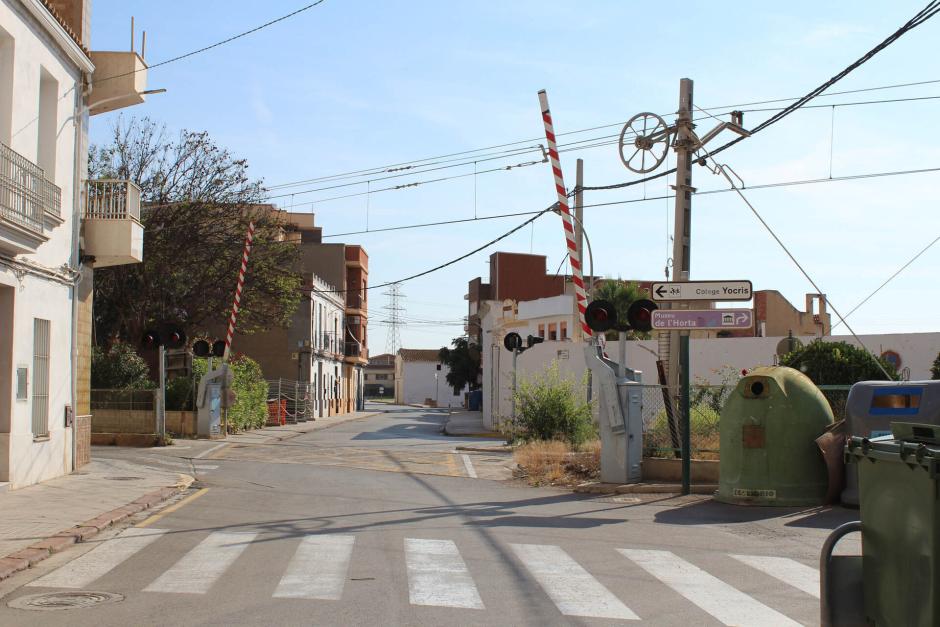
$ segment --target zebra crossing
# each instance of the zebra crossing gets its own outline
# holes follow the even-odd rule
[[[669,550],[620,547],[611,550],[614,559],[635,565],[636,571],[653,583],[672,590],[698,610],[727,625],[800,625],[796,620],[731,585],[724,579]],[[630,607],[629,591],[613,591],[587,569],[591,567],[558,545],[506,543],[508,560],[514,558],[544,595],[563,616],[639,622],[648,619]],[[487,605],[457,542],[446,539],[405,537],[401,546],[403,554],[402,572],[406,578],[409,604],[485,612]],[[299,539],[274,589],[272,598],[343,602],[351,561],[371,559],[368,548],[357,548],[355,535],[312,533]],[[263,536],[262,532],[220,530],[207,533],[141,590],[142,594],[207,595],[232,570],[237,560]],[[86,553],[26,585],[33,587],[83,589],[100,584],[112,571],[146,551],[160,551],[169,531],[155,528],[129,528]],[[734,569],[760,572],[786,585],[790,599],[797,598],[808,606],[818,603],[819,571],[803,563],[787,557],[737,554],[721,554]]]

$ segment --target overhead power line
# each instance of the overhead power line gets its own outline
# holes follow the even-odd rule
[[[742,186],[746,190],[754,190],[806,185],[812,184],[848,181],[905,175],[940,172],[940,166],[927,168],[855,174],[813,179],[805,179],[774,182]],[[536,214],[536,211],[522,211],[458,219],[404,225],[321,235],[324,238],[330,238],[406,230],[418,228],[425,228],[523,216]],[[673,199],[673,194],[640,198],[584,204],[586,208],[622,205]],[[712,190],[700,190],[696,192],[697,196],[727,193],[730,189],[721,188]]]
[[[317,6],[326,0],[318,0],[292,12],[245,31],[212,44],[142,68],[115,75],[97,79],[93,82],[98,83],[134,74],[138,72],[163,66],[194,56],[221,46],[259,31],[280,22],[295,16]]]

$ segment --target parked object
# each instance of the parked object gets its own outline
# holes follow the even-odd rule
[[[863,597],[867,624],[885,625],[932,626],[940,624],[940,520],[940,501],[937,497],[940,474],[940,429],[937,425],[895,422],[891,426],[892,434],[873,439],[855,436],[848,441],[846,455],[849,466],[857,469],[859,483],[862,542]]]
[[[940,380],[910,382],[876,381],[859,382],[852,386],[846,404],[847,435],[870,439],[891,434],[891,423],[897,421],[910,421],[927,424],[940,425]],[[851,464],[846,467],[846,485],[842,495],[842,503],[858,506],[859,500],[857,468]]]
[[[828,427],[824,433],[815,440],[825,462],[828,473],[828,488],[825,500],[825,504],[831,504],[838,501],[845,486],[845,471],[844,452],[846,437],[846,431],[845,420],[839,420]]]
[[[826,465],[815,441],[833,422],[832,411],[825,397],[809,378],[798,371],[787,367],[767,367],[756,369],[741,379],[723,407],[720,424],[720,479],[717,500],[730,503],[777,506],[823,504],[826,499],[828,476]]]

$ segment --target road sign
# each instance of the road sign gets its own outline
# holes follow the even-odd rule
[[[650,289],[653,300],[660,301],[670,301],[707,300],[716,301],[747,301],[752,299],[752,283],[748,280],[730,280],[726,281],[665,282],[653,283]]]
[[[652,311],[652,328],[658,330],[725,329],[750,329],[753,325],[753,315],[751,310],[747,309],[680,310],[660,310]]]

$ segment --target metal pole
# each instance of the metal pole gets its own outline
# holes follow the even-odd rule
[[[682,78],[680,82],[680,98],[676,129],[675,149],[677,161],[676,171],[673,256],[673,281],[689,281],[690,275],[691,209],[693,188],[691,166],[695,144],[692,119],[693,97],[693,83],[692,79]],[[680,361],[678,357],[680,335],[679,331],[670,331],[669,336],[669,350],[666,359],[668,371],[668,386],[676,397],[678,390]],[[676,304],[683,309],[689,307],[686,303]]]
[[[682,451],[682,495],[690,495],[691,453],[690,430],[690,375],[689,352],[689,334],[685,331],[680,337],[680,353],[679,357],[681,362],[680,403],[680,414],[682,423],[682,435],[681,439]]]
[[[516,403],[517,381],[517,361],[518,351],[514,349],[512,352],[513,356],[512,365],[513,370],[512,377],[512,386],[511,409],[511,417],[513,428],[515,428],[516,416]]]
[[[627,335],[625,331],[618,331],[618,377],[626,377],[626,339]]]
[[[574,228],[578,259],[583,261],[584,257],[583,203],[583,159],[577,159],[576,164],[576,183],[574,200],[575,218]],[[574,338],[577,340],[583,340],[584,336],[583,331],[577,323],[581,317],[578,308],[577,298],[575,298],[574,308],[576,329]],[[593,277],[589,276],[587,281],[592,283]],[[589,289],[588,296],[590,299],[592,290]]]
[[[165,398],[166,376],[166,348],[161,344],[158,351],[159,366],[158,367],[159,387],[157,399],[157,413],[156,417],[157,421],[157,435],[159,436],[161,445],[165,442]]]

